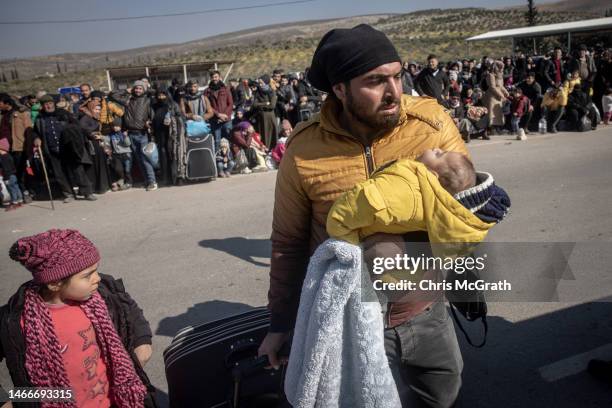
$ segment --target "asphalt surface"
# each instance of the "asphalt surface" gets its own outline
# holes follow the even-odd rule
[[[490,303],[488,344],[482,350],[469,347],[458,332],[465,364],[463,388],[457,407],[600,407],[612,405],[610,388],[590,377],[584,370],[584,363],[594,356],[612,359],[612,306],[612,285],[605,278],[610,272],[600,264],[612,254],[612,127],[587,133],[561,133],[554,135],[531,135],[527,141],[516,141],[506,136],[497,136],[491,141],[474,141],[469,144],[477,169],[491,172],[512,198],[512,210],[508,219],[493,229],[487,240],[501,242],[580,242],[586,250],[571,264],[576,280],[561,283],[561,291],[570,295],[572,302],[522,303]],[[146,368],[155,386],[167,391],[162,352],[180,328],[266,304],[275,171],[147,192],[141,189],[105,194],[96,202],[56,203],[56,211],[51,211],[48,202],[37,202],[17,211],[0,214],[0,268],[2,276],[0,302],[5,302],[21,283],[29,279],[29,273],[7,257],[8,249],[17,238],[52,228],[77,228],[97,244],[102,254],[101,271],[122,278],[127,289],[144,310],[154,332],[154,356]],[[10,382],[5,366],[1,363],[0,382],[6,388]],[[473,323],[467,327],[477,337],[480,325]]]

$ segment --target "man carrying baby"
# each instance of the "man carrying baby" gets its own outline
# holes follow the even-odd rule
[[[450,117],[433,98],[402,95],[401,60],[388,38],[381,32],[363,24],[351,29],[334,29],[323,37],[314,54],[308,78],[314,87],[329,94],[319,114],[297,126],[287,143],[287,149],[277,176],[273,221],[269,305],[272,314],[270,330],[260,347],[259,354],[268,356],[272,366],[277,367],[282,363],[277,353],[289,337],[295,323],[302,285],[310,257],[317,247],[328,238],[326,223],[328,213],[337,198],[371,176],[376,169],[386,163],[399,159],[414,159],[430,149],[468,154],[457,128]],[[392,368],[403,373],[396,381],[403,395],[403,406],[440,408],[453,406],[460,388],[463,363],[453,325],[442,301],[390,303],[385,335],[393,336],[388,352]],[[363,243],[365,247],[378,239],[375,234]]]

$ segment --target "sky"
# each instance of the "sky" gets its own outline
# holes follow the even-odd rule
[[[120,50],[158,44],[179,43],[224,33],[271,24],[314,19],[320,19],[384,13],[405,13],[423,9],[469,7],[484,7],[491,8],[526,4],[526,0],[466,0],[459,2],[452,0],[417,1],[412,0],[316,0],[312,2],[255,9],[219,12],[207,14],[125,21],[55,24],[13,25],[0,25],[0,59],[7,59],[55,54],[69,52],[95,52]],[[172,0],[19,0],[3,4],[0,22],[5,22],[103,18],[186,12],[224,8],[232,8],[282,2],[287,0],[226,0],[222,1]]]

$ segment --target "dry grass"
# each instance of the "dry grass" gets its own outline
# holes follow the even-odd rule
[[[481,42],[472,46],[469,54],[464,39],[487,31],[524,26],[524,11],[520,9],[492,10],[469,8],[471,9],[429,10],[400,15],[384,16],[366,16],[335,21],[289,24],[275,34],[269,27],[244,33],[229,34],[208,40],[201,40],[175,46],[146,47],[146,53],[136,50],[121,53],[122,58],[132,59],[114,61],[103,54],[89,54],[78,59],[85,67],[50,78],[44,77],[0,83],[0,91],[16,94],[30,93],[43,89],[52,91],[62,86],[78,84],[84,81],[90,82],[97,88],[104,87],[106,83],[103,67],[114,64],[133,65],[193,62],[201,60],[235,60],[233,76],[253,77],[280,68],[290,71],[300,71],[310,64],[313,53],[320,38],[325,31],[337,25],[351,26],[364,20],[385,32],[391,39],[404,59],[422,61],[431,53],[437,54],[442,61],[464,57],[479,58],[484,55],[501,57],[511,52],[511,41],[499,41]],[[546,24],[592,18],[591,14],[572,12],[540,12],[540,24]],[[47,62],[64,64],[66,59],[75,60],[75,53],[62,60],[62,56],[47,57]],[[15,66],[27,67],[28,60],[21,60]],[[4,63],[5,71],[13,65]],[[38,58],[34,61],[40,63]]]

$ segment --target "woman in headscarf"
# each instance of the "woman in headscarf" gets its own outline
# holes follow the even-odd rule
[[[160,161],[160,174],[161,182],[166,185],[171,185],[176,182],[177,174],[177,165],[185,156],[180,154],[180,145],[184,145],[184,130],[183,122],[179,105],[175,102],[165,85],[160,85],[156,91],[155,100],[153,105],[154,115],[152,123],[153,135],[158,148]]]
[[[269,75],[263,75],[257,83],[253,81],[249,84],[253,94],[253,113],[251,117],[255,122],[255,128],[262,137],[264,142],[268,149],[272,148],[276,145],[277,133],[276,117],[274,113],[277,100],[277,96],[270,86],[270,79]]]
[[[509,95],[503,84],[503,71],[504,65],[502,61],[496,61],[488,60],[487,63],[490,67],[483,79],[483,85],[486,89],[483,99],[483,105],[487,108],[489,115],[489,126],[499,130],[504,126],[504,119],[503,106]]]
[[[107,141],[101,132],[100,115],[102,98],[98,95],[92,95],[88,100],[84,102],[80,109],[79,123],[87,138],[86,144],[92,159],[93,164],[87,168],[87,174],[93,186],[93,190],[98,194],[103,194],[110,190],[111,185],[110,168],[109,170],[108,160],[111,153],[110,146],[110,141]]]

